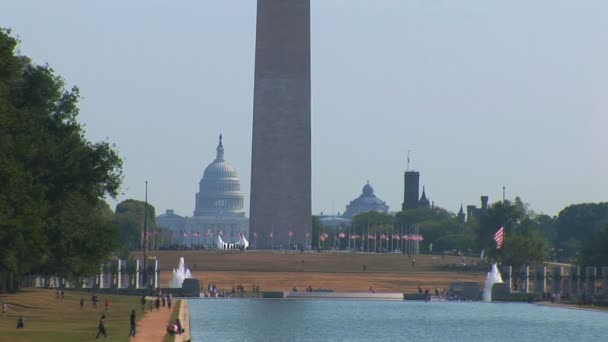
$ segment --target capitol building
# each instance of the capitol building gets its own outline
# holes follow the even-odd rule
[[[173,244],[208,244],[213,242],[215,237],[219,235],[225,241],[229,242],[239,240],[239,234],[248,237],[249,233],[248,219],[245,214],[244,207],[244,196],[240,189],[240,181],[236,170],[229,162],[224,159],[224,149],[221,135],[220,134],[216,158],[212,163],[207,166],[199,183],[199,190],[195,195],[195,207],[193,216],[185,217],[175,214],[173,210],[167,210],[165,214],[156,217],[156,224],[171,231],[171,240]]]

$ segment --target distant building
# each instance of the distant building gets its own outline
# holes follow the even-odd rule
[[[419,182],[420,176],[419,172],[415,171],[406,171],[404,174],[404,201],[402,205],[402,210],[414,209],[418,208],[419,194]]]
[[[245,215],[244,206],[244,196],[240,189],[240,181],[236,170],[229,162],[224,159],[224,150],[221,134],[216,151],[217,155],[214,161],[206,167],[202,178],[199,183],[199,190],[195,196],[195,204],[194,217],[183,217],[174,213],[171,209],[156,218],[157,224],[170,230],[171,234],[169,243],[178,244],[201,244],[214,242],[213,238],[218,235],[222,235],[223,240],[227,242],[234,242],[239,240],[239,234],[249,237],[248,219]]]
[[[464,223],[465,221],[465,216],[466,216],[464,212],[462,204],[461,203],[460,209],[457,215],[458,219],[459,222]]]
[[[419,187],[420,173],[416,171],[405,171],[404,176],[404,201],[402,205],[402,210],[404,211],[419,208],[430,208],[432,205],[432,203],[426,194],[424,186],[423,187],[422,195],[419,196]]]
[[[472,216],[478,219],[487,212],[488,208],[488,203],[489,197],[487,196],[482,196],[480,197],[481,201],[481,207],[479,208],[474,205],[467,205],[467,221],[471,220]]]
[[[388,213],[389,208],[386,203],[374,195],[374,189],[368,182],[364,186],[362,190],[362,194],[357,198],[353,200],[346,206],[346,210],[342,216],[347,219],[351,219],[358,214],[364,212],[370,212],[372,211],[384,213]]]
[[[322,227],[327,228],[338,228],[338,229],[350,226],[352,221],[349,219],[342,216],[339,211],[336,215],[326,215],[322,212],[318,216]]]

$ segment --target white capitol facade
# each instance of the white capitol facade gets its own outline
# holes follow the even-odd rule
[[[202,244],[212,244],[221,231],[223,240],[227,242],[235,242],[239,240],[239,233],[248,238],[249,234],[248,219],[245,214],[244,207],[244,196],[240,189],[240,182],[236,170],[229,162],[224,159],[224,148],[220,134],[216,159],[207,166],[199,183],[199,191],[195,196],[195,208],[193,217],[185,217],[175,214],[173,210],[169,210],[156,218],[156,224],[172,232],[172,239],[174,244],[187,244],[191,243]]]

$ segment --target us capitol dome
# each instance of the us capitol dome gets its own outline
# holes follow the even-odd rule
[[[237,242],[241,233],[248,238],[249,232],[248,221],[244,209],[244,196],[240,188],[240,180],[234,166],[224,159],[224,148],[221,134],[216,151],[216,158],[205,169],[199,184],[198,191],[195,195],[195,208],[192,217],[183,217],[175,214],[173,210],[169,209],[164,214],[157,217],[156,221],[159,226],[167,228],[171,231],[170,245],[193,245],[212,244],[216,236],[221,235],[225,242]]]
[[[245,217],[244,204],[244,196],[240,189],[240,181],[236,170],[229,162],[224,159],[224,149],[222,141],[222,134],[219,138],[219,143],[216,150],[217,152],[216,159],[206,167],[202,178],[199,184],[199,191],[196,195],[194,217],[203,216],[216,215]]]

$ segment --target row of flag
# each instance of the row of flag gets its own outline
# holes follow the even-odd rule
[[[382,240],[389,240],[391,239],[396,240],[400,240],[423,241],[424,237],[419,234],[403,234],[405,235],[393,234],[392,236],[389,234],[381,233],[379,237],[375,234],[368,234],[367,239],[371,240],[375,240],[378,238]],[[365,238],[358,234],[351,234],[349,239],[360,239]],[[346,233],[341,232],[338,236],[341,240],[347,237]],[[327,238],[327,234],[322,234]]]
[[[168,233],[169,236],[176,237],[182,236],[185,237],[190,237],[191,234],[192,236],[193,237],[198,238],[202,236],[201,232],[196,231],[191,233],[187,231],[173,231]],[[145,234],[149,237],[153,237],[163,233],[155,231],[150,231]],[[230,233],[223,234],[225,233],[223,231],[219,231],[217,235],[224,237],[230,237]],[[214,236],[214,233],[207,231],[204,235],[207,237],[211,237]],[[242,237],[244,233],[240,232],[236,232],[236,237]]]
[[[378,236],[375,234],[368,234],[366,239],[375,240],[378,238],[382,240],[400,240],[423,241],[424,237],[419,234],[403,234],[405,235],[394,234],[392,235],[383,233]],[[197,231],[193,232],[183,231],[173,231],[169,234],[173,237],[177,237],[182,236],[186,238],[191,237],[198,238],[203,235]],[[324,241],[330,237],[327,233],[322,233],[319,237],[320,241]],[[150,231],[146,233],[148,237],[153,237],[161,233],[156,231]],[[349,239],[362,239],[363,237],[358,234],[351,234]],[[224,231],[220,231],[216,234],[223,237],[230,237],[230,233],[224,234]],[[346,233],[340,232],[337,237],[343,239],[349,237]],[[207,237],[213,237],[215,234],[208,230],[204,235]],[[240,232],[236,232],[236,237],[242,237],[244,233]],[[289,230],[288,235],[290,238],[294,236],[294,232]],[[272,232],[267,234],[269,238],[273,238],[274,233]],[[253,232],[252,234],[254,238],[257,237],[257,233]],[[306,233],[306,237],[308,237],[309,233]]]

